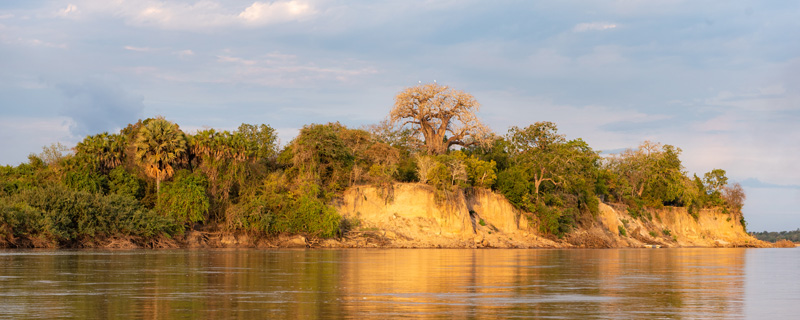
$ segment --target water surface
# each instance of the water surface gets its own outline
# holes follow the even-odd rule
[[[417,318],[609,318],[619,319],[686,318],[795,318],[800,309],[800,249],[621,249],[597,250],[352,249],[341,250],[246,250],[20,251],[0,251],[0,318],[243,318],[368,318],[389,319],[401,316]]]

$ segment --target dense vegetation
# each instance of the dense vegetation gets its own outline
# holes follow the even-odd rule
[[[649,210],[665,206],[687,206],[695,216],[700,208],[718,207],[740,220],[744,194],[739,184],[729,185],[724,170],[715,169],[702,176],[688,176],[680,162],[680,148],[649,142],[616,155],[602,156],[581,139],[566,139],[552,122],[537,122],[524,128],[512,127],[503,136],[490,132],[474,115],[479,106],[471,95],[433,84],[409,88],[400,94],[387,122],[357,130],[337,123],[306,125],[295,139],[280,149],[274,129],[267,125],[242,124],[236,131],[205,130],[194,133],[183,132],[178,125],[160,117],[141,120],[113,134],[105,133],[88,136],[69,152],[62,145],[52,145],[19,166],[0,166],[0,245],[83,246],[105,238],[126,237],[145,243],[156,237],[170,237],[192,228],[264,235],[284,233],[299,233],[330,238],[348,230],[345,224],[332,205],[345,189],[354,185],[373,185],[389,190],[395,182],[417,182],[431,185],[442,202],[469,188],[490,188],[505,195],[515,206],[529,213],[542,233],[560,237],[578,225],[593,223],[600,201],[624,204],[635,218],[650,219]]]
[[[760,240],[774,243],[781,240],[786,240],[791,241],[796,243],[800,243],[800,229],[796,229],[798,230],[790,231],[770,232],[766,231],[760,232],[750,232],[753,236]]]

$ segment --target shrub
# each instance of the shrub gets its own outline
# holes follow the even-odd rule
[[[209,207],[209,200],[206,191],[207,182],[205,177],[199,174],[193,174],[186,170],[182,170],[178,172],[174,181],[164,186],[159,194],[156,206],[156,211],[166,216],[171,216],[177,223],[198,222],[203,222]]]
[[[239,204],[228,207],[226,211],[226,228],[231,231],[241,231],[263,233],[268,233],[272,225],[274,218],[271,210],[272,204],[262,197],[252,199],[248,199]]]
[[[581,209],[585,209],[589,211],[593,217],[597,217],[599,214],[599,199],[587,189],[581,189],[579,193],[579,206]]]
[[[744,232],[747,232],[747,224],[744,217],[742,216],[739,221],[742,226]]]
[[[0,203],[0,235],[5,230],[9,231],[10,235],[17,236],[29,236],[37,234],[46,228],[46,223],[44,217],[44,213],[40,210],[31,207],[24,203],[9,203],[9,199],[3,199]]]
[[[627,234],[625,228],[621,225],[618,226],[619,235],[622,236],[627,236]]]
[[[308,232],[323,237],[332,237],[336,235],[341,218],[335,208],[325,204],[316,198],[305,195],[300,197],[294,207],[295,215],[292,231],[297,232]]]
[[[225,223],[227,229],[231,231],[242,231],[267,233],[275,230],[276,217],[283,214],[292,207],[294,199],[288,189],[288,183],[283,175],[274,173],[267,176],[263,181],[261,186],[250,189],[246,194],[242,196],[238,204],[231,206],[226,210]]]
[[[538,205],[536,208],[535,213],[540,222],[540,231],[544,233],[555,235],[559,237],[563,237],[567,233],[571,231],[575,223],[575,216],[576,212],[575,209],[571,208],[565,210],[561,210],[560,208],[549,207],[544,205]]]
[[[494,160],[486,161],[480,159],[474,155],[463,159],[466,165],[467,176],[471,185],[477,187],[488,188],[492,187],[497,179],[496,167],[497,166]]]
[[[94,239],[118,235],[150,237],[164,233],[171,234],[177,231],[176,226],[168,219],[161,217],[146,209],[135,199],[129,196],[112,194],[107,196],[69,189],[59,185],[46,186],[48,187],[25,190],[13,199],[13,203],[2,206],[3,216],[10,223],[15,235],[35,236],[40,235],[61,243],[69,243],[86,239]]]
[[[360,220],[356,217],[346,218],[348,217],[343,217],[339,224],[339,228],[338,235],[341,236],[345,235],[352,230],[360,226]]]
[[[137,199],[142,199],[145,194],[145,182],[128,173],[123,167],[117,167],[109,172],[109,192],[124,195],[128,195]]]
[[[80,191],[86,191],[92,193],[99,193],[101,194],[107,192],[108,188],[108,180],[106,176],[94,171],[82,170],[70,171],[66,173],[64,180],[65,185],[72,189]]]
[[[638,202],[637,202],[632,206],[628,207],[627,211],[630,216],[635,219],[640,219],[644,218],[648,220],[652,220],[652,216],[650,212],[646,210],[642,204]]]
[[[331,237],[335,236],[339,228],[341,218],[337,212],[333,207],[326,205],[318,198],[308,195],[304,195],[294,201],[291,207],[281,211],[276,217],[271,227],[271,232],[309,233],[323,237]]]
[[[533,211],[534,207],[531,206],[530,195],[530,183],[528,182],[528,178],[523,168],[516,166],[507,170],[501,171],[498,175],[496,184],[497,188],[512,204],[521,209],[529,211]]]
[[[699,218],[699,210],[696,206],[692,205],[694,206],[689,206],[687,210],[690,215],[695,219],[693,220],[698,220]]]
[[[540,222],[540,231],[544,233],[550,234],[557,235],[559,230],[559,224],[558,220],[559,216],[559,212],[556,210],[543,205],[537,206],[535,211],[538,218]]]

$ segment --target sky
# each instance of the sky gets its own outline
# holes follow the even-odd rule
[[[277,130],[284,145],[305,125],[338,121],[353,128],[380,122],[389,114],[395,94],[408,87],[434,81],[472,94],[482,106],[478,115],[495,133],[505,134],[510,126],[526,126],[539,121],[553,121],[568,139],[583,138],[594,150],[617,152],[649,140],[682,148],[681,158],[689,176],[724,168],[731,181],[742,183],[748,195],[743,211],[751,232],[800,229],[800,9],[799,1],[691,1],[669,0],[549,1],[337,1],[333,0],[223,1],[83,0],[61,1],[3,0],[0,9],[0,165],[17,165],[55,141],[71,147],[90,133],[113,132],[141,118],[164,116],[189,133],[207,127],[232,130],[242,123],[268,124]]]

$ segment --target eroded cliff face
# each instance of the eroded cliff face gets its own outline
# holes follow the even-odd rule
[[[770,245],[756,239],[745,232],[738,215],[725,213],[715,209],[706,209],[699,211],[697,220],[691,216],[685,208],[676,208],[670,207],[650,212],[651,218],[632,218],[624,208],[614,208],[601,202],[598,220],[600,228],[616,234],[610,241],[614,247],[638,247],[650,245],[659,245],[665,247],[764,247]],[[626,236],[619,235],[621,226],[625,230]]]
[[[737,216],[712,210],[702,210],[697,220],[682,208],[667,208],[651,213],[652,219],[640,218],[635,220],[623,209],[618,210],[606,204],[600,204],[600,213],[590,225],[579,228],[562,239],[548,238],[538,232],[538,220],[532,215],[518,210],[503,196],[484,189],[473,189],[464,194],[458,193],[446,199],[437,199],[433,188],[424,184],[396,184],[389,189],[366,186],[353,187],[347,190],[337,208],[341,214],[357,224],[350,234],[352,244],[358,246],[413,247],[640,247],[650,246],[675,247],[700,246],[704,247],[725,246],[769,246],[745,233]]]

